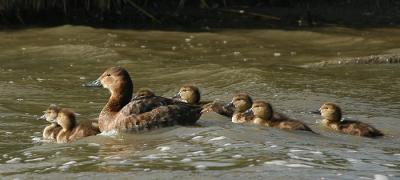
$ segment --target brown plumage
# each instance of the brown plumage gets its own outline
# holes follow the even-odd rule
[[[48,109],[43,113],[45,113],[41,118],[46,120],[52,123],[50,126],[54,125],[54,128],[50,127],[46,127],[43,134],[44,136],[50,134],[52,138],[53,138],[59,143],[64,143],[72,141],[88,136],[95,135],[100,133],[97,122],[89,121],[78,123],[76,121],[75,113],[68,109],[64,108],[54,105],[50,105]]]
[[[235,94],[230,103],[226,103],[215,101],[207,104],[203,106],[203,108],[202,113],[207,112],[214,112],[227,117],[232,118],[236,112],[236,115],[243,116],[238,114],[239,113],[243,113],[248,109],[251,107],[252,102],[252,98],[246,93],[238,93],[236,94]],[[242,117],[238,118],[242,120]]]
[[[42,135],[43,140],[56,140],[58,134],[62,129],[62,127],[58,125],[56,121],[57,113],[60,109],[58,106],[52,104],[44,111],[43,112],[44,114],[40,117],[37,119],[45,120],[49,122],[51,124],[44,128]]]
[[[339,131],[343,133],[352,135],[368,137],[374,137],[383,136],[384,134],[377,129],[372,126],[365,123],[359,121],[349,120],[345,120],[341,121],[342,116],[342,112],[340,107],[333,103],[324,103],[319,110],[319,112],[323,118],[321,122],[323,126],[333,130]]]
[[[100,113],[99,118],[99,126],[101,131],[120,130],[141,130],[168,125],[172,125],[176,123],[184,125],[193,124],[199,119],[200,106],[192,106],[186,103],[178,102],[171,99],[155,96],[136,99],[134,101],[130,102],[132,96],[133,84],[129,75],[125,69],[118,67],[111,67],[104,72],[96,81],[88,84],[90,86],[102,86],[108,89],[111,93],[109,100]]]
[[[281,129],[288,130],[295,130],[312,131],[307,125],[302,122],[298,120],[291,119],[281,114],[273,116],[275,115],[274,111],[271,104],[264,101],[255,101],[252,106],[251,110],[254,114],[254,118],[252,119],[253,123],[260,125]]]

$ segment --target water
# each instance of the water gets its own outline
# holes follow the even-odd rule
[[[304,65],[337,58],[399,52],[400,29],[370,29],[356,30],[330,27],[306,31],[264,30],[225,30],[210,32],[143,31],[99,29],[76,26],[63,26],[52,28],[40,28],[6,32],[0,32],[0,175],[7,179],[20,178],[59,178],[61,173],[63,178],[90,178],[181,179],[193,178],[224,179],[367,179],[400,179],[400,133],[398,126],[400,115],[400,76],[399,65],[357,65],[304,68]],[[228,102],[235,92],[248,92],[256,99],[269,100],[278,111],[303,121],[321,135],[298,132],[289,132],[247,125],[234,125],[226,118],[213,113],[203,114],[197,126],[189,127],[176,126],[137,134],[98,135],[67,144],[55,144],[40,142],[41,132],[47,124],[36,119],[49,104],[54,103],[70,108],[80,114],[79,120],[96,118],[109,95],[106,90],[85,88],[80,85],[96,78],[109,66],[124,66],[134,79],[136,89],[140,87],[149,87],[159,95],[173,96],[182,84],[195,84],[201,88],[204,101],[218,99]],[[370,123],[388,135],[384,138],[378,139],[361,138],[321,130],[315,122],[319,117],[306,113],[318,108],[325,101],[332,101],[341,105],[344,110],[344,116]]]

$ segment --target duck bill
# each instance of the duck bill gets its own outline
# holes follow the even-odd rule
[[[37,120],[46,120],[46,115],[45,114],[37,118]]]
[[[254,115],[253,111],[251,110],[253,109],[249,109],[245,111],[244,114],[247,115]]]
[[[176,99],[180,99],[181,97],[180,93],[179,92],[177,93],[171,98]]]
[[[231,103],[226,104],[223,106],[225,109],[232,108],[234,107],[233,102],[229,102]]]
[[[97,80],[89,82],[85,84],[82,85],[85,87],[102,87],[102,85],[100,79],[97,79]]]
[[[316,114],[321,115],[321,114],[320,110],[314,110],[316,111],[311,111],[308,113],[312,114]]]

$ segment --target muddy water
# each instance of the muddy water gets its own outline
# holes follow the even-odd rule
[[[400,29],[371,29],[357,30],[338,28],[315,29],[308,31],[260,30],[223,30],[215,32],[144,31],[97,29],[87,27],[64,26],[53,28],[0,32],[0,175],[4,178],[125,178],[134,177],[138,179],[206,178],[211,179],[290,179],[366,179],[383,178],[400,179],[400,132],[398,127],[400,116],[400,68],[398,64],[386,65],[357,65],[303,68],[305,64],[342,57],[365,56],[373,54],[400,53]],[[80,120],[95,118],[110,94],[104,89],[93,89],[81,87],[83,83],[96,78],[109,66],[123,66],[129,71],[135,82],[135,88],[148,87],[160,95],[172,96],[182,84],[195,84],[201,88],[204,100],[215,100],[229,101],[233,93],[242,91],[250,93],[256,99],[271,101],[276,109],[294,118],[301,119],[321,135],[297,132],[288,132],[249,125],[233,125],[229,119],[213,113],[203,114],[197,126],[189,127],[176,126],[143,133],[94,136],[68,144],[60,145],[40,142],[41,132],[47,123],[36,119],[49,104],[54,103],[74,109],[79,115]],[[370,123],[388,135],[384,138],[378,139],[359,138],[321,130],[316,123],[318,117],[308,113],[327,101],[332,101],[341,105],[346,117]]]

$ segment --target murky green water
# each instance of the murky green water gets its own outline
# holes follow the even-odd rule
[[[255,30],[227,30],[215,32],[175,32],[96,29],[85,27],[64,26],[45,29],[31,29],[0,33],[0,175],[4,178],[92,178],[181,179],[195,178],[222,179],[321,179],[372,179],[385,176],[391,179],[400,178],[400,132],[398,127],[400,116],[400,68],[399,64],[387,65],[352,65],[344,67],[301,68],[306,64],[339,57],[364,56],[375,54],[400,52],[400,29],[376,29],[356,30],[336,28],[318,29],[311,31]],[[171,127],[138,134],[121,134],[115,137],[95,136],[64,145],[42,143],[38,141],[46,123],[35,119],[51,102],[73,109],[80,114],[79,120],[96,118],[109,95],[106,90],[85,88],[80,85],[97,77],[109,66],[124,66],[134,79],[135,87],[151,87],[158,95],[172,96],[182,84],[195,84],[201,88],[204,100],[218,99],[229,101],[233,93],[241,91],[249,92],[254,98],[271,101],[277,110],[304,121],[322,135],[294,132],[288,132],[247,125],[234,125],[227,118],[211,113],[203,115],[195,127]],[[367,139],[322,131],[314,122],[319,118],[306,112],[317,109],[325,101],[332,101],[341,105],[347,118],[359,119],[373,125],[388,135],[381,139]]]

